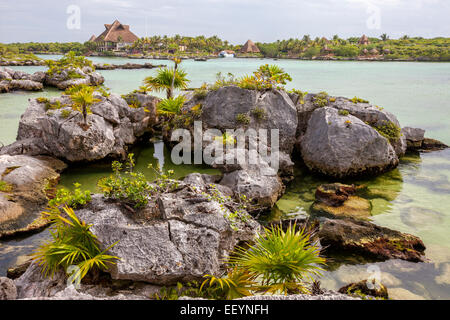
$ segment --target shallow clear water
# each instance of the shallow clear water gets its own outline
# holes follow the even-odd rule
[[[184,61],[181,65],[188,73],[191,87],[198,87],[204,82],[213,82],[217,72],[232,73],[238,76],[252,72],[262,63],[275,63],[283,67],[294,78],[287,88],[296,88],[310,92],[327,91],[330,95],[358,96],[384,108],[397,116],[402,126],[420,127],[427,130],[427,136],[450,143],[450,63],[382,62],[352,62],[239,59],[214,59],[206,62]],[[375,264],[381,269],[381,281],[387,285],[394,298],[419,297],[430,299],[450,299],[450,211],[450,150],[405,156],[398,168],[377,178],[353,182],[366,184],[378,195],[371,198],[373,219],[376,223],[421,237],[427,247],[426,254],[430,262],[417,264],[394,260]],[[26,108],[28,98],[40,96],[55,96],[60,93],[54,89],[36,93],[10,93],[0,95],[0,142],[9,143],[15,140],[19,118]],[[284,214],[308,211],[316,187],[325,181],[308,173],[303,168],[298,168],[296,180],[288,186],[286,193],[278,203],[278,207]],[[156,70],[125,70],[100,71],[105,77],[105,84],[112,92],[123,94],[138,88],[146,76],[153,74]],[[370,274],[367,268],[373,264],[352,264],[333,267],[322,280],[323,287],[336,289],[349,282],[367,278]],[[209,172],[206,167],[172,166],[166,149],[165,153],[160,143],[155,148],[153,146],[135,151],[138,157],[138,167],[146,171],[149,178],[154,176],[146,169],[147,163],[165,159],[165,169],[174,169],[178,177],[193,171]],[[88,167],[73,168],[62,176],[61,184],[68,187],[74,182],[80,182],[86,188],[94,189],[97,179],[110,173],[109,165],[96,164]],[[7,265],[15,262],[15,257],[23,254],[37,242],[32,240],[42,238],[42,234],[20,241],[0,242],[0,276]],[[170,64],[170,61],[157,60],[92,57],[92,61],[117,64],[129,62],[138,63]],[[29,72],[44,70],[44,67],[14,67]],[[42,56],[48,60],[52,56]]]

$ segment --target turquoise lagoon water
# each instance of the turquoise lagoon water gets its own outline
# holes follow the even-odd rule
[[[351,181],[368,185],[377,196],[371,198],[373,221],[381,225],[416,235],[422,238],[427,247],[426,254],[428,261],[424,263],[411,263],[397,260],[370,264],[346,257],[345,264],[332,264],[322,279],[322,284],[325,288],[336,289],[347,283],[364,279],[370,276],[369,267],[374,265],[379,267],[382,282],[386,284],[393,298],[450,299],[450,211],[450,149],[432,153],[410,154],[403,158],[398,168],[377,178],[364,181]],[[384,62],[348,62],[244,59],[213,59],[206,62],[184,61],[181,65],[188,73],[191,87],[198,87],[204,82],[213,82],[218,71],[225,75],[230,72],[237,76],[251,73],[262,63],[276,63],[285,69],[294,79],[287,87],[311,92],[327,91],[330,95],[355,96],[363,98],[395,114],[403,126],[421,127],[427,130],[426,135],[450,143],[450,63]],[[287,188],[286,193],[278,203],[278,214],[290,216],[308,211],[315,188],[326,181],[309,173],[302,167],[296,169],[296,178]],[[27,107],[27,100],[32,97],[45,96],[57,96],[61,92],[47,89],[38,93],[10,93],[0,95],[0,141],[6,144],[14,141],[20,116]],[[139,87],[146,76],[154,74],[155,69],[98,71],[105,76],[105,85],[113,92],[121,94],[127,93]],[[6,268],[29,253],[40,240],[45,239],[45,232],[30,238],[0,242],[0,276]],[[76,181],[91,187],[95,186],[96,179],[109,174],[109,165],[97,164],[86,168],[73,168],[62,176],[61,183],[67,187]],[[166,169],[175,168],[161,142],[146,148],[139,148],[135,151],[138,156],[138,166],[144,170],[147,163],[163,162]],[[118,64],[129,62],[138,63],[170,64],[170,61],[159,60],[92,57],[93,62],[113,63]],[[176,166],[177,177],[193,171],[214,173],[209,169],[204,167]],[[13,67],[28,72],[46,69],[43,67]],[[153,173],[147,170],[146,174],[151,178]],[[47,59],[55,58],[51,56],[42,56]]]

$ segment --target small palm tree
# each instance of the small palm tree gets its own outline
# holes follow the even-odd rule
[[[183,96],[178,96],[174,98],[172,97],[165,99],[161,100],[157,107],[157,109],[158,113],[163,115],[170,116],[180,114],[185,101]]]
[[[166,91],[167,98],[172,98],[174,89],[186,89],[189,82],[187,78],[187,73],[183,70],[178,68],[178,64],[175,64],[175,68],[168,68],[166,67],[158,69],[156,76],[151,76],[144,79],[144,84],[149,90],[156,91]]]
[[[313,276],[321,275],[322,267],[325,263],[325,259],[320,256],[320,249],[312,243],[311,238],[312,234],[304,229],[296,230],[295,224],[289,226],[285,232],[280,226],[269,228],[256,240],[255,244],[247,248],[239,247],[230,259],[230,263],[237,268],[246,270],[257,279],[261,279],[261,290],[272,293],[281,292],[285,294],[294,292],[307,293],[308,291],[307,282],[313,280]]]
[[[389,38],[389,36],[385,33],[380,36],[380,37],[382,41],[387,41]]]
[[[88,126],[87,121],[87,116],[90,112],[90,106],[101,100],[94,98],[93,94],[96,88],[86,85],[78,86],[78,90],[72,92],[70,97],[74,103],[72,107],[75,111],[79,111],[83,116],[84,121],[83,124],[84,125],[83,129],[87,130]]]

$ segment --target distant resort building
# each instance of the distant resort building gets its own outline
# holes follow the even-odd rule
[[[362,45],[366,45],[370,44],[370,42],[367,36],[365,35],[364,35],[359,39],[358,44]]]
[[[260,51],[258,47],[250,40],[248,40],[241,49],[241,53],[260,53]]]
[[[235,55],[235,51],[231,50],[225,50],[221,51],[218,55],[220,57],[225,58],[230,57],[234,57]]]
[[[124,47],[132,45],[135,41],[139,39],[135,34],[130,31],[129,25],[121,24],[117,19],[111,24],[104,24],[106,30],[97,37],[93,36],[88,40],[91,42],[95,42],[97,45],[97,50],[100,51],[119,50]]]

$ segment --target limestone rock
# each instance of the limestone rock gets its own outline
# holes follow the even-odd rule
[[[304,162],[311,170],[319,172],[326,175],[339,178],[358,175],[368,173],[379,173],[396,166],[399,161],[393,148],[387,139],[380,135],[377,131],[354,116],[341,116],[335,108],[324,107],[315,110],[312,115],[308,123],[308,128],[301,141],[301,152]]]
[[[0,300],[15,300],[17,297],[17,289],[13,281],[10,279],[4,277],[0,277]]]

